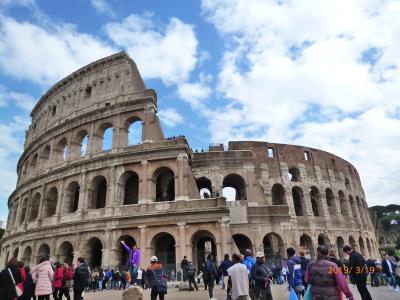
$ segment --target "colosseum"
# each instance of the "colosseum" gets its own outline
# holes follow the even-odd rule
[[[1,267],[12,255],[32,266],[43,256],[56,260],[71,262],[84,255],[90,266],[122,267],[127,257],[120,244],[121,239],[130,245],[136,244],[141,250],[143,267],[151,256],[156,254],[169,271],[179,267],[184,254],[197,265],[203,260],[206,253],[213,252],[219,262],[225,253],[242,252],[249,247],[254,251],[264,251],[270,260],[284,258],[286,246],[304,247],[312,258],[316,256],[316,247],[320,244],[328,245],[341,257],[343,244],[350,244],[367,257],[378,256],[377,244],[359,174],[351,163],[330,153],[307,147],[266,142],[230,141],[226,150],[223,144],[212,144],[207,151],[193,151],[184,136],[164,137],[157,113],[157,94],[153,89],[147,89],[135,63],[124,51],[94,62],[80,69],[58,82],[43,95],[31,112],[32,123],[26,133],[24,149],[17,166],[18,178],[16,187],[8,200],[9,214],[4,237],[1,242]],[[226,188],[230,189],[234,199],[224,198]]]

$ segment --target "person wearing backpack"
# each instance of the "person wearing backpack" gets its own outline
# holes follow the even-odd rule
[[[207,284],[206,283],[208,290],[210,300],[214,300],[213,293],[214,286],[216,281],[217,273],[217,269],[213,260],[213,256],[214,255],[210,254],[207,257],[207,259],[204,270],[203,279]]]
[[[65,296],[67,300],[69,300],[71,299],[69,291],[72,285],[73,271],[72,267],[70,267],[66,262],[62,268],[61,268],[63,271],[63,277],[61,281],[61,288],[60,288],[58,296],[58,300],[62,300],[63,296]]]
[[[151,300],[157,300],[157,297],[159,297],[159,300],[164,300],[165,294],[167,294],[167,284],[166,277],[163,270],[162,265],[158,262],[158,258],[156,256],[152,256],[150,261],[150,265],[148,267],[146,271],[146,276],[148,280],[150,288],[151,288]]]
[[[251,273],[251,277],[254,281],[254,286],[255,290],[256,298],[262,300],[272,300],[271,285],[273,274],[265,265],[265,256],[263,252],[258,252],[256,255],[256,264],[252,268]]]
[[[56,261],[54,265],[55,265],[55,269],[53,277],[54,283],[54,287],[53,296],[54,300],[58,300],[59,296],[59,293],[62,286],[62,281],[64,277],[64,271],[60,263],[60,262]]]
[[[304,292],[307,287],[307,285],[305,281],[305,276],[309,263],[310,265],[310,261],[309,259],[305,257],[306,251],[302,249],[299,252],[299,258],[301,262],[302,281],[302,284],[304,288],[303,291],[303,295],[304,297]]]
[[[301,260],[296,256],[295,255],[296,252],[294,248],[290,247],[286,249],[286,251],[288,258],[288,263],[287,261],[288,269],[288,276],[289,288],[293,289],[299,299],[301,299],[303,290],[304,288],[302,283]]]
[[[89,278],[89,271],[87,266],[83,257],[79,257],[77,261],[78,266],[75,270],[73,277],[73,282],[74,300],[82,300],[82,294],[85,289],[87,286]]]
[[[195,280],[196,273],[196,269],[193,265],[192,262],[189,262],[188,265],[187,273],[187,277],[189,284],[189,289],[190,291],[194,291],[192,284],[193,284],[196,291],[199,291],[198,287]]]

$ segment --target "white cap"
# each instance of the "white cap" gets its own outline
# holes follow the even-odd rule
[[[158,260],[157,256],[152,256],[150,260],[150,262],[158,262]]]
[[[256,257],[257,258],[261,258],[265,257],[264,253],[262,252],[257,252]]]

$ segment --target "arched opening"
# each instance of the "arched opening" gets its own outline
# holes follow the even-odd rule
[[[31,162],[30,165],[30,173],[33,174],[35,173],[37,167],[38,159],[38,154],[36,153],[33,157]]]
[[[372,255],[372,249],[370,241],[367,237],[366,239],[366,243],[369,256],[372,257],[373,253]]]
[[[327,206],[330,214],[332,214],[334,213],[335,205],[334,194],[330,188],[328,188],[325,190],[326,200]]]
[[[353,195],[349,195],[349,201],[351,209],[351,215],[353,216],[353,220],[357,221],[358,223],[360,219],[357,217],[359,217],[356,204],[352,196]]]
[[[13,253],[13,257],[18,258],[19,250],[18,246],[14,251]]]
[[[351,247],[353,250],[357,250],[356,247],[357,246],[356,243],[355,239],[351,236],[349,236],[349,243]]]
[[[295,182],[299,182],[301,181],[301,177],[300,170],[298,168],[294,167],[293,167],[289,169],[288,177],[290,181]]]
[[[33,221],[37,219],[39,210],[41,196],[39,192],[37,192],[33,197],[31,203],[30,211],[30,215],[28,221]]]
[[[361,221],[364,224],[366,224],[366,220],[363,207],[362,206],[360,200],[358,196],[356,196],[356,203],[358,210]]]
[[[175,240],[172,235],[168,233],[163,232],[156,235],[152,240],[151,245],[154,250],[153,250],[159,261],[164,267],[164,269],[170,277],[172,269],[176,273],[176,263]]]
[[[248,249],[253,251],[252,243],[250,239],[245,235],[241,234],[235,234],[231,236],[237,248],[241,254],[245,254],[245,250]]]
[[[48,167],[50,155],[51,149],[52,148],[48,145],[46,145],[43,149],[43,150],[40,157],[40,164],[43,169],[47,167]]]
[[[108,151],[112,149],[113,145],[113,128],[111,124],[107,124],[104,128],[103,131],[104,129],[102,136],[102,151]]]
[[[318,237],[318,245],[323,245],[329,248],[331,248],[331,244],[329,238],[324,234],[320,234]]]
[[[226,201],[231,202],[235,201],[236,197],[236,190],[234,188],[228,187],[224,187],[222,191],[222,196],[226,198]]]
[[[280,263],[280,262],[284,255],[284,248],[283,239],[278,234],[274,233],[268,233],[268,234],[264,236],[263,241],[264,254],[269,263],[274,263],[272,264]]]
[[[340,190],[338,193],[340,206],[341,214],[343,216],[348,216],[348,211],[347,211],[345,202],[346,202],[345,196],[343,191]]]
[[[272,204],[275,205],[284,205],[286,201],[285,196],[285,191],[282,185],[278,183],[273,185],[271,190],[272,198]]]
[[[90,204],[88,208],[91,209],[97,209],[104,208],[106,205],[107,191],[107,181],[105,177],[100,175],[95,177],[94,177],[92,181],[91,199]]]
[[[72,213],[78,210],[79,200],[80,191],[80,187],[78,183],[76,181],[72,181],[68,186],[66,190],[65,199],[65,206],[64,213]]]
[[[22,202],[22,206],[21,213],[20,217],[19,224],[22,224],[26,219],[26,215],[28,203],[28,198],[25,198]]]
[[[52,187],[48,192],[45,201],[44,217],[50,217],[56,214],[56,210],[58,198],[58,191],[56,187]]]
[[[83,130],[79,132],[76,137],[76,157],[85,157],[85,156],[87,152],[87,147],[89,140],[89,136],[87,131],[85,130]]]
[[[205,177],[201,177],[201,178],[196,179],[196,184],[200,194],[200,199],[209,198],[212,196],[212,185],[211,180]]]
[[[161,167],[154,172],[153,178],[155,179],[156,187],[156,197],[155,202],[174,201],[175,199],[175,177],[174,173],[170,168],[166,167]]]
[[[26,247],[23,253],[22,261],[25,263],[25,266],[30,266],[32,255],[32,249],[29,245],[28,247]]]
[[[67,241],[66,241],[62,243],[59,248],[57,258],[59,262],[63,263],[67,263],[71,265],[73,261],[73,247],[71,243]]]
[[[123,174],[120,179],[120,184],[123,189],[123,205],[127,205],[138,204],[139,198],[139,179],[138,175],[134,172],[132,171],[128,171]]]
[[[235,194],[235,200],[245,200],[247,199],[246,190],[246,184],[244,180],[240,175],[236,174],[229,174],[224,178],[223,183],[223,188],[225,188],[229,187],[235,189],[236,193]]]
[[[343,248],[345,244],[344,239],[340,236],[338,237],[337,238],[337,248],[340,260],[343,260],[344,255],[343,254]]]
[[[208,255],[212,254],[215,260],[217,256],[217,252],[216,241],[214,236],[210,231],[202,230],[195,233],[192,238],[193,260],[193,264],[197,270],[201,270],[201,265],[205,262]]]
[[[313,259],[315,256],[315,254],[312,239],[307,235],[303,234],[300,238],[300,244],[301,248],[302,248],[306,251],[306,255]]]
[[[318,189],[314,186],[312,187],[311,187],[309,191],[311,202],[313,214],[315,216],[319,216],[323,214],[320,211],[319,202],[320,204],[320,193]]]
[[[41,245],[38,251],[37,260],[36,264],[39,264],[40,259],[43,258],[49,259],[50,257],[50,249],[48,245],[46,244],[42,244],[44,245]]]
[[[366,255],[365,251],[365,247],[364,242],[362,238],[363,237],[359,237],[359,245],[361,254],[364,256]]]
[[[296,216],[302,216],[304,215],[303,211],[303,207],[302,203],[304,202],[304,198],[302,189],[299,187],[296,186],[292,188],[292,194],[294,207]]]
[[[67,160],[68,156],[68,146],[67,139],[65,138],[61,138],[53,150],[54,152],[54,160],[58,162],[65,161]]]
[[[128,133],[128,145],[136,145],[141,143],[142,141],[142,121],[137,117],[132,117],[126,121],[126,125]]]
[[[97,267],[97,268],[102,266],[102,256],[103,246],[101,242],[98,238],[93,237],[88,241],[86,249],[87,249],[88,253],[88,257],[87,261],[89,265],[92,269]]]
[[[129,252],[125,249],[121,243],[122,240],[131,250],[133,246],[137,246],[137,244],[134,238],[128,235],[123,235],[117,240],[118,246],[117,244],[118,251],[117,256],[118,266],[120,270],[129,270]]]
[[[351,189],[350,182],[348,178],[345,178],[345,185],[347,190],[350,190]]]

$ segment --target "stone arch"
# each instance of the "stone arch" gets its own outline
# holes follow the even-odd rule
[[[200,194],[200,198],[204,199],[205,198],[209,198],[211,197],[213,193],[212,184],[211,180],[203,176],[204,177],[197,178],[196,180],[196,184]]]
[[[314,217],[315,216],[323,216],[321,204],[320,206],[321,200],[320,202],[321,197],[320,193],[317,187],[313,186],[312,186],[309,191],[310,198],[311,202],[311,205]]]
[[[154,171],[152,178],[155,185],[155,202],[174,201],[175,199],[175,176],[174,172],[170,167],[162,166]]]
[[[58,261],[62,263],[67,263],[71,265],[73,261],[74,255],[73,247],[72,243],[68,241],[64,241],[59,247],[58,249],[57,256]]]
[[[339,199],[340,209],[342,217],[343,216],[348,216],[348,211],[346,205],[346,201],[344,192],[341,190],[340,189],[338,193]]]
[[[87,154],[87,148],[89,141],[89,134],[87,130],[85,129],[81,129],[76,135],[74,141],[74,143],[72,151],[74,153],[74,157],[76,158],[83,157]]]
[[[301,180],[301,175],[300,170],[296,167],[290,167],[289,170],[288,177],[290,181],[295,182],[300,182]]]
[[[87,252],[87,261],[88,265],[92,268],[101,267],[102,265],[102,260],[103,244],[99,238],[95,237],[91,237],[87,242],[85,248]]]
[[[315,253],[312,239],[311,238],[311,237],[305,234],[303,234],[300,238],[300,247],[304,249],[305,250],[307,255],[309,255],[312,259],[315,257]]]
[[[39,192],[36,192],[33,197],[31,202],[30,209],[30,214],[28,220],[29,221],[33,221],[37,219],[39,211],[41,196]]]
[[[55,162],[59,162],[66,161],[68,158],[68,142],[66,138],[64,137],[60,139],[59,139],[54,148],[53,149],[53,159]]]
[[[40,155],[40,168],[43,169],[47,168],[49,166],[49,162],[51,150],[51,147],[49,145],[45,145]]]
[[[19,224],[21,224],[25,221],[27,220],[27,216],[26,216],[28,205],[28,198],[24,198],[22,201],[21,205],[22,205],[21,209],[21,213],[20,217]]]
[[[335,199],[333,191],[329,188],[326,188],[325,193],[326,198],[326,202],[328,209],[330,215],[334,215],[335,213],[336,207],[335,203]]]
[[[90,200],[88,204],[88,209],[96,209],[105,208],[107,199],[107,195],[108,183],[106,177],[102,175],[97,175],[99,176],[95,176],[92,180],[90,194]]]
[[[65,195],[64,213],[72,213],[77,211],[79,206],[80,189],[80,185],[77,181],[73,181],[68,184]]]
[[[278,234],[273,232],[266,234],[263,239],[263,246],[264,252],[266,259],[276,261],[274,260],[279,260],[283,258],[285,254],[284,253],[284,245],[282,237]]]
[[[213,233],[207,230],[201,229],[195,232],[194,232],[190,239],[193,251],[192,257],[193,259],[193,263],[197,270],[200,270],[202,263],[205,261],[208,254],[212,254],[215,260],[217,256],[216,238]]]
[[[343,237],[339,236],[338,236],[336,241],[337,249],[339,256],[339,257],[342,261],[344,256],[343,253],[343,248],[345,245],[345,243]]]
[[[137,173],[133,171],[125,171],[120,177],[119,181],[119,185],[121,189],[121,198],[122,196],[121,202],[125,205],[138,204],[139,198],[139,177]]]
[[[164,271],[165,269],[168,275],[173,269],[176,273],[176,241],[173,235],[169,233],[165,232],[159,232],[153,237],[150,243],[151,250],[153,255],[157,256],[159,262],[164,266]]]
[[[239,175],[235,173],[231,173],[226,176],[223,180],[223,187],[224,189],[229,187],[235,189],[236,193],[235,194],[235,200],[246,200],[247,198],[246,185],[245,181],[242,176]]]
[[[35,153],[30,163],[30,172],[31,174],[35,174],[36,170],[37,172],[38,160],[38,153]]]
[[[125,127],[127,135],[127,141],[125,145],[134,145],[139,144],[142,142],[143,128],[143,121],[137,116],[132,116],[126,120],[125,123]]]
[[[358,240],[360,251],[363,256],[366,256],[364,241],[363,241],[362,237],[359,237],[359,240]]]
[[[26,266],[30,266],[31,261],[32,257],[32,248],[30,246],[26,246],[28,247],[25,247],[22,258],[23,263],[24,262]]]
[[[112,123],[110,122],[106,122],[100,126],[97,132],[97,136],[99,140],[100,139],[98,144],[100,152],[108,151],[112,149],[113,148],[114,132],[114,128]]]
[[[296,186],[292,188],[292,194],[294,207],[296,216],[304,216],[304,211],[303,207],[304,201],[304,196],[303,191],[300,187]]]
[[[277,183],[273,185],[271,190],[272,198],[272,204],[275,205],[283,205],[286,203],[285,190],[283,186],[281,184]]]
[[[18,258],[19,251],[19,247],[18,247],[14,249],[13,253],[13,257]]]
[[[367,237],[366,239],[366,243],[369,256],[372,258],[373,255],[372,250],[371,244],[369,239]]]
[[[58,189],[54,186],[48,190],[48,191],[44,200],[44,212],[43,217],[50,217],[56,214],[56,210],[58,199]]]
[[[244,254],[246,249],[252,250],[253,252],[253,246],[251,240],[246,235],[237,233],[232,235],[232,239],[237,248],[241,254]]]
[[[357,245],[355,240],[353,236],[349,235],[349,244],[353,250],[357,250],[356,247],[357,249]]]
[[[42,257],[43,258],[49,259],[50,257],[50,247],[45,243],[43,243],[39,248],[37,254],[37,263],[36,261],[37,265]]]
[[[138,247],[138,245],[136,241],[132,236],[128,235],[122,235],[117,241],[115,246],[117,250],[116,256],[118,256],[116,258],[118,262],[118,267],[119,269],[128,270],[129,268],[129,252],[122,246],[121,241],[124,241],[126,245],[130,248],[134,247],[134,246]]]
[[[319,234],[318,238],[317,242],[318,240],[318,245],[323,245],[329,247],[327,248],[331,248],[331,243],[328,236],[325,234],[321,234],[323,233]]]

